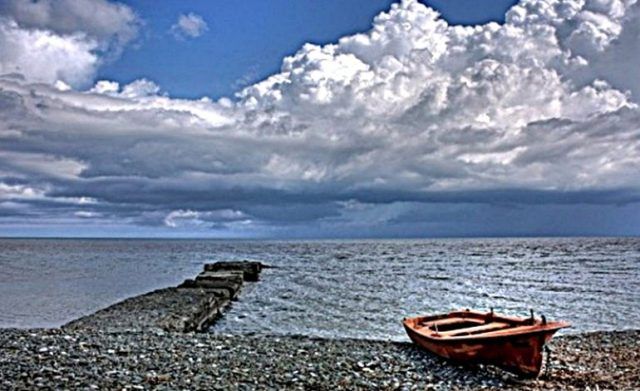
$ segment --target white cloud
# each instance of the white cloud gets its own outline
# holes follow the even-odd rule
[[[34,81],[53,82],[60,80],[70,84],[79,85],[90,81],[99,63],[99,57],[93,52],[98,48],[98,43],[80,34],[76,34],[68,36],[59,36],[47,30],[31,30],[21,29],[13,20],[0,19],[0,73],[19,73]]]
[[[121,96],[128,98],[136,98],[148,96],[153,96],[158,94],[160,90],[159,86],[153,82],[145,79],[139,79],[127,85],[122,89]]]
[[[85,211],[78,211],[74,213],[74,217],[75,216],[82,218],[90,219],[91,218],[101,217],[101,215],[100,213]]]
[[[179,210],[172,211],[164,218],[164,224],[169,227],[174,228],[188,226],[211,226],[223,222],[227,222],[246,221],[247,217],[245,214],[240,211],[228,209],[221,209],[223,210],[207,211]]]
[[[621,63],[629,70],[640,66],[636,37],[639,4],[635,1],[525,0],[510,11],[505,25],[449,26],[432,10],[414,0],[406,0],[375,18],[372,31],[342,38],[338,43],[321,46],[308,44],[284,61],[280,72],[239,92],[237,101],[181,100],[159,94],[159,86],[144,79],[125,86],[102,80],[86,93],[32,83],[15,75],[0,77],[0,134],[3,149],[13,152],[12,162],[0,160],[0,181],[13,189],[42,189],[43,197],[60,200],[87,197],[96,201],[82,210],[120,221],[159,226],[224,227],[247,231],[313,222],[353,226],[348,220],[362,215],[381,224],[414,214],[426,203],[598,203],[623,204],[640,200],[640,110],[637,105],[638,76],[629,71],[627,79],[614,72]],[[32,162],[35,155],[66,168],[62,177]],[[59,201],[54,206],[30,205],[72,215],[78,208],[63,209]],[[239,216],[223,216],[220,211],[232,211]]]
[[[208,25],[202,17],[192,12],[187,14],[181,14],[178,18],[177,22],[170,29],[171,33],[178,39],[191,38],[196,38],[205,33],[208,29]]]
[[[148,96],[156,96],[160,91],[160,87],[152,81],[142,78],[144,79],[139,79],[121,87],[118,82],[106,80],[98,80],[95,84],[88,92],[99,94],[132,99],[145,97]]]
[[[12,200],[19,199],[29,199],[40,198],[44,196],[44,191],[41,189],[37,189],[22,185],[11,185],[0,182],[0,199],[6,200],[8,199]]]
[[[102,0],[50,0],[32,1],[8,0],[0,3],[0,73],[19,73],[31,81],[52,83],[59,81],[75,86],[84,86],[91,83],[97,69],[104,61],[118,56],[125,45],[135,38],[140,21],[132,10],[127,6]]]
[[[120,86],[118,82],[106,80],[101,80],[96,82],[94,86],[88,91],[93,92],[100,94],[104,94],[107,95],[116,94],[119,92]]]

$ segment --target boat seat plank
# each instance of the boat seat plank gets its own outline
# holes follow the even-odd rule
[[[475,334],[479,333],[499,330],[507,328],[512,325],[508,323],[502,322],[492,322],[486,324],[470,327],[442,332],[438,333],[442,337],[449,337],[468,334]]]
[[[426,327],[431,327],[436,325],[440,326],[458,323],[467,322],[471,322],[481,324],[484,322],[482,320],[471,318],[453,317],[451,318],[446,318],[438,319],[422,323],[421,322],[421,326]]]

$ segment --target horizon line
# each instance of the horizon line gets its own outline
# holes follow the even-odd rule
[[[206,240],[229,241],[318,241],[325,240],[329,241],[352,240],[426,240],[449,239],[559,239],[563,238],[570,239],[581,239],[579,238],[591,239],[640,238],[640,235],[628,234],[630,235],[600,235],[578,234],[574,235],[568,234],[557,235],[549,234],[543,235],[467,235],[419,236],[368,236],[358,237],[352,236],[338,237],[320,236],[298,237],[217,237],[195,236],[4,236],[0,235],[0,240],[15,239],[25,240],[36,239],[71,240]]]

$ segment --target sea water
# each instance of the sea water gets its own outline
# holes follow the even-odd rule
[[[640,238],[498,238],[490,239],[363,240],[343,241],[270,241],[169,240],[46,239],[0,239],[0,327],[46,327],[57,326],[131,296],[179,283],[196,275],[206,262],[249,259],[261,261],[275,267],[264,270],[258,283],[246,283],[239,297],[212,329],[212,333],[285,335],[294,334],[333,338],[406,339],[400,321],[405,316],[469,308],[527,316],[530,308],[550,319],[562,319],[573,323],[570,332],[640,328]]]

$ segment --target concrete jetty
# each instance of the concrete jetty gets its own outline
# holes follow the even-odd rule
[[[73,321],[63,326],[65,330],[99,330],[105,332],[141,331],[174,332],[204,332],[221,316],[222,312],[238,294],[246,281],[258,281],[261,272],[265,265],[254,261],[234,261],[230,262],[218,262],[204,265],[204,270],[192,279],[188,279],[176,287],[164,288],[142,295],[130,298],[89,315]]]

